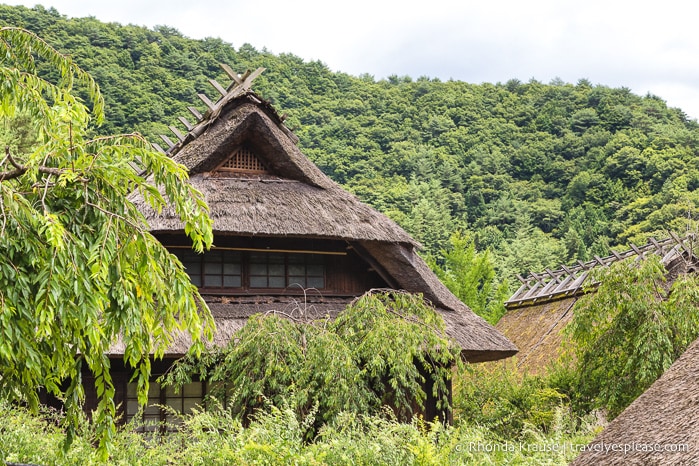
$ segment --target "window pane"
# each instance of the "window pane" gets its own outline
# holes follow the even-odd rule
[[[302,264],[290,264],[289,267],[289,272],[288,272],[290,276],[304,276],[305,274],[305,266]]]
[[[219,288],[223,286],[223,282],[222,277],[221,275],[206,275],[205,277],[204,286],[207,287],[219,287]]]
[[[269,271],[269,275],[272,276],[284,276],[285,272],[283,264],[270,264],[268,269]]]
[[[137,396],[137,384],[135,383],[128,383],[127,388],[127,397],[130,398],[136,398]]]
[[[184,266],[187,273],[191,275],[193,274],[197,274],[197,275],[201,273],[201,265],[199,259],[198,261],[198,258],[196,262],[183,262],[183,266]]]
[[[182,394],[185,398],[188,397],[203,397],[202,388],[202,382],[192,382],[185,384],[182,388]]]
[[[222,264],[220,263],[216,263],[208,262],[208,259],[205,259],[205,264],[204,269],[206,274],[221,274],[222,272]]]
[[[182,398],[176,397],[174,398],[170,398],[166,399],[165,404],[167,406],[168,406],[181,413],[183,408],[183,402]]]
[[[270,289],[271,288],[284,288],[285,286],[285,278],[282,276],[279,277],[271,276],[268,281]]]
[[[185,398],[184,401],[183,413],[187,414],[191,412],[193,408],[196,408],[197,406],[201,406],[203,402],[202,398]]]
[[[152,398],[158,398],[160,394],[160,386],[159,384],[154,382],[150,382],[149,385],[148,395],[149,399]]]
[[[267,288],[267,278],[266,276],[260,277],[251,276],[250,279],[250,287],[253,288]]]
[[[253,275],[267,275],[267,265],[263,263],[262,264],[258,263],[251,263],[250,266],[250,274]]]
[[[241,271],[241,268],[239,263],[225,263],[224,266],[223,272],[227,275],[240,275]]]
[[[309,277],[307,281],[307,287],[310,288],[316,288],[320,289],[325,288],[324,283],[324,278],[322,277]]]
[[[194,286],[201,287],[201,278],[199,274],[195,275],[190,275],[190,280]]]
[[[147,417],[153,418],[154,417],[158,419],[159,419],[160,413],[160,409],[158,406],[151,404],[144,409],[144,419]]]
[[[127,415],[131,416],[135,415],[138,411],[138,402],[135,400],[129,400],[127,403]]]
[[[239,276],[224,276],[224,287],[237,287],[235,288],[241,287],[241,277]]]
[[[324,266],[319,264],[312,264],[307,266],[306,271],[307,275],[310,276],[323,276],[324,274]]]
[[[289,286],[298,285],[305,288],[306,286],[306,281],[305,277],[301,276],[290,276],[288,282]]]

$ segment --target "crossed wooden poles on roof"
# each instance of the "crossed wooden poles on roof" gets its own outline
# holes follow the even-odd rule
[[[640,247],[630,243],[630,249],[621,253],[613,251],[611,255],[604,257],[594,256],[593,260],[587,262],[579,261],[575,265],[569,266],[562,265],[560,269],[554,271],[547,268],[544,273],[536,273],[532,272],[525,278],[518,274],[517,277],[522,284],[519,288],[505,304],[509,308],[514,308],[527,304],[556,297],[564,297],[576,294],[581,288],[587,278],[589,270],[599,267],[607,267],[613,263],[636,256],[636,260],[641,260],[649,253],[658,255],[662,257],[662,263],[666,264],[673,258],[685,253],[690,257],[695,258],[690,244],[696,239],[695,234],[689,234],[681,238],[672,231],[669,237],[660,241],[650,238],[647,244]]]

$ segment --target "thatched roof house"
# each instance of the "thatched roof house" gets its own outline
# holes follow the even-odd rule
[[[191,183],[203,193],[210,208],[213,221],[215,248],[201,255],[193,253],[178,217],[171,211],[156,213],[138,196],[131,198],[146,217],[155,236],[181,260],[212,311],[217,325],[215,343],[225,345],[253,313],[276,311],[307,317],[337,315],[356,297],[373,288],[388,288],[423,294],[443,316],[449,337],[461,346],[464,359],[470,362],[497,360],[516,354],[516,346],[457,299],[437,278],[416,252],[419,244],[394,222],[343,189],[319,170],[297,147],[297,139],[272,107],[249,89],[250,80],[262,70],[241,77],[227,69],[234,82],[228,89],[214,83],[222,96],[215,104],[202,96],[209,109],[203,114],[191,109],[199,121],[194,125],[181,118],[188,130],[185,134],[171,127],[178,139],[176,143],[165,137],[168,147],[166,152],[188,169]],[[167,351],[167,358],[177,358],[186,352],[190,342],[182,337]],[[116,361],[124,350],[117,344],[111,355]],[[162,405],[168,402],[164,394],[157,394]],[[193,387],[195,393],[204,393],[205,387]],[[133,394],[125,389],[125,399],[131,401]]]
[[[547,270],[542,273],[532,273],[527,278],[519,277],[522,285],[505,304],[507,312],[495,326],[499,330],[519,348],[516,365],[519,371],[534,374],[544,371],[549,364],[557,359],[560,354],[562,338],[560,331],[571,321],[574,304],[584,292],[583,285],[587,284],[589,273],[593,268],[607,266],[615,262],[632,257],[640,259],[649,254],[657,254],[668,271],[669,280],[673,281],[677,274],[696,269],[697,258],[693,255],[690,243],[692,236],[681,238],[674,235],[661,241],[651,239],[646,245],[639,247],[633,245],[629,250],[602,258],[598,257],[591,261],[578,263],[570,266],[564,266],[555,271]]]
[[[684,353],[653,385],[630,405],[596,437],[574,461],[571,466],[600,465],[641,465],[645,466],[694,465],[699,464],[699,340],[696,340]]]

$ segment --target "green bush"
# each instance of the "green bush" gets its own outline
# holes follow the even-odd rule
[[[270,405],[255,413],[248,427],[244,428],[235,416],[224,410],[197,411],[181,418],[181,422],[169,433],[144,435],[135,432],[139,422],[131,423],[117,430],[106,465],[310,465],[481,465],[485,464],[564,465],[574,458],[576,452],[569,448],[558,451],[546,450],[545,446],[577,444],[586,444],[591,438],[592,428],[588,425],[570,432],[571,419],[564,410],[557,410],[552,430],[544,432],[533,427],[527,428],[521,440],[505,439],[485,427],[461,423],[455,428],[416,419],[409,423],[398,422],[390,412],[374,416],[343,412],[321,427],[317,436],[311,441],[304,441],[304,435],[315,414],[302,418],[291,408]],[[95,446],[95,427],[86,421],[82,423],[75,440],[65,452],[60,449],[65,435],[58,427],[56,415],[38,417],[21,408],[0,403],[0,461],[48,465],[82,465],[105,464]]]
[[[557,366],[542,376],[521,375],[511,371],[506,366],[497,364],[484,367],[476,367],[472,366],[455,378],[454,401],[455,416],[461,423],[484,426],[502,438],[513,439],[521,439],[526,430],[532,428],[544,433],[551,432],[557,425],[557,416],[567,411],[572,418],[580,418],[587,415],[587,411],[580,411],[572,409],[571,398],[576,395],[572,392],[574,373],[566,366]]]

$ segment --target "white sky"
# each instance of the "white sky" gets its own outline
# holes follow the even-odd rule
[[[503,82],[515,78],[525,82],[533,78],[545,83],[557,78],[573,83],[584,77],[593,83],[616,87],[625,86],[641,96],[649,92],[663,98],[671,107],[679,107],[692,118],[699,118],[699,30],[696,19],[699,5],[689,0],[479,0],[357,0],[340,2],[329,0],[109,0],[4,0],[9,4],[53,6],[62,14],[72,17],[93,16],[100,20],[147,26],[164,25],[173,27],[190,38],[219,37],[237,47],[245,43],[276,53],[291,53],[307,60],[321,60],[333,70],[356,75],[368,73],[379,79],[392,75],[425,76],[459,80],[472,83]]]

